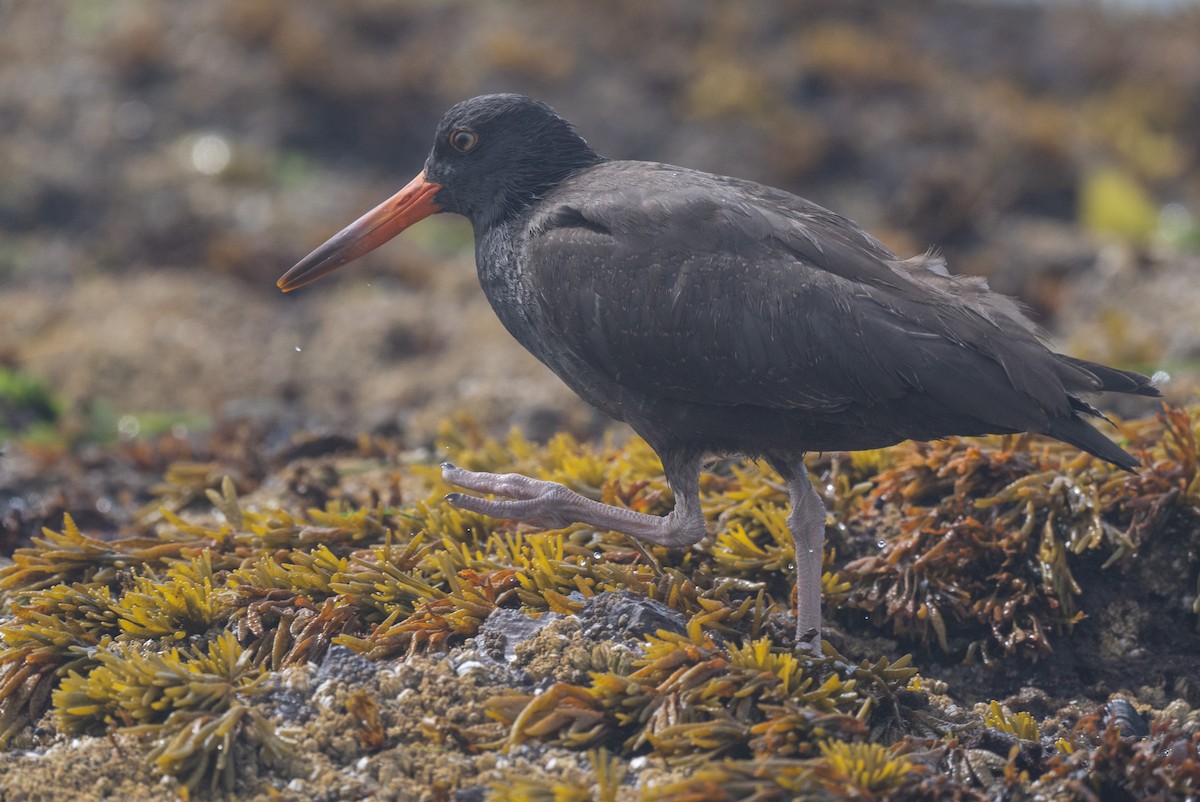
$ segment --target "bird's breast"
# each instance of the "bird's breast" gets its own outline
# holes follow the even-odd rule
[[[514,227],[492,229],[477,238],[476,257],[478,278],[484,293],[498,318],[513,337],[527,350],[562,376],[556,362],[555,344],[557,340],[550,331],[549,318],[543,306],[548,300],[541,297],[533,283],[527,261],[528,253],[522,228]]]

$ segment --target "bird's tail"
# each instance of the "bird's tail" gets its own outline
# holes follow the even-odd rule
[[[1161,396],[1161,392],[1152,382],[1151,378],[1137,372],[1118,369],[1081,359],[1059,354],[1059,358],[1062,362],[1089,373],[1099,381],[1100,386],[1091,390],[1157,397]]]
[[[1077,414],[1052,421],[1047,434],[1077,447],[1128,471],[1133,471],[1140,466],[1140,462],[1079,416],[1079,412],[1089,416],[1104,418],[1103,414],[1082,399],[1072,396],[1071,404]],[[1136,372],[1123,370],[1060,354],[1059,359],[1072,369],[1079,370],[1094,377],[1099,386],[1080,387],[1068,385],[1068,389],[1083,392],[1113,392],[1153,397],[1160,397],[1161,393],[1149,377]]]
[[[1132,472],[1141,466],[1139,461],[1082,418],[1075,416],[1054,421],[1046,432],[1052,437],[1070,444],[1093,455],[1109,462],[1124,470]]]

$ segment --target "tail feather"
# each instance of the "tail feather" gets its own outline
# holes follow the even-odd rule
[[[1075,396],[1069,396],[1069,401],[1070,405],[1073,409],[1086,415],[1092,417],[1100,418],[1111,424],[1114,423],[1103,412],[1089,403]]]
[[[1046,434],[1075,446],[1126,471],[1133,472],[1142,465],[1139,461],[1082,418],[1076,416],[1061,418],[1052,422]]]
[[[1161,396],[1161,392],[1153,384],[1151,378],[1136,372],[1119,369],[1065,355],[1058,355],[1063,362],[1083,370],[1095,377],[1100,385],[1091,391],[1104,391],[1155,397]],[[1085,388],[1071,388],[1083,391]]]
[[[1073,393],[1114,392],[1159,398],[1161,393],[1149,377],[1133,371],[1122,370],[1097,363],[1060,354],[1061,377],[1066,388],[1072,394],[1068,397],[1073,414],[1053,420],[1045,433],[1131,472],[1139,467],[1141,463],[1080,416],[1096,417],[1113,423],[1099,410]]]

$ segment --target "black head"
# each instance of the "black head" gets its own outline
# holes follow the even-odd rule
[[[456,212],[469,218],[477,232],[519,214],[573,172],[603,160],[572,129],[570,125],[545,104],[514,93],[478,97],[456,104],[441,118],[424,171],[393,196],[355,221],[299,262],[280,279],[277,286],[286,291],[305,285],[369,252],[428,215],[444,211]]]
[[[442,210],[459,213],[470,219],[476,229],[494,224],[524,209],[572,173],[602,160],[572,128],[570,124],[544,103],[518,94],[483,95],[461,102],[449,109],[438,124],[432,149],[424,168],[425,180],[442,185],[434,200]]]

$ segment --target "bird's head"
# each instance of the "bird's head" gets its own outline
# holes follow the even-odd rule
[[[571,173],[601,160],[567,122],[544,103],[521,95],[499,94],[476,97],[459,103],[446,112],[436,130],[433,147],[424,167],[425,180],[442,186],[434,199],[441,209],[468,217],[478,230],[527,207]]]
[[[522,212],[573,172],[602,160],[567,122],[544,104],[519,94],[484,95],[460,102],[447,111],[437,126],[434,143],[423,171],[396,194],[355,221],[295,265],[277,283],[286,292],[309,283],[373,250],[421,219],[439,212],[454,212],[469,218],[477,233]]]

